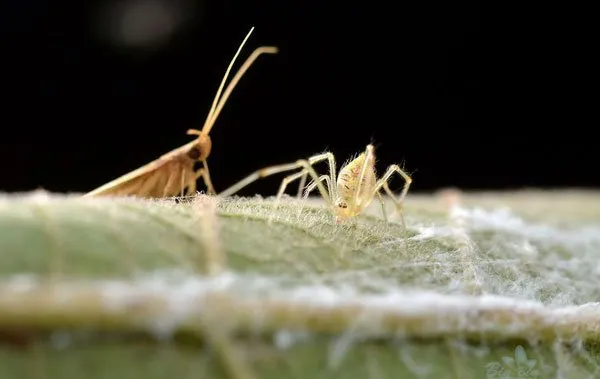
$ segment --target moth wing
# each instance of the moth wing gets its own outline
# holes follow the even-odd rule
[[[139,189],[143,188],[145,183],[151,180],[156,181],[158,176],[169,175],[173,161],[162,160],[158,159],[109,182],[84,195],[85,196],[112,195],[144,195],[138,193]]]
[[[162,197],[162,192],[168,180],[170,175],[180,175],[184,164],[182,161],[183,155],[195,142],[193,141],[167,153],[155,160],[105,184],[84,195],[85,197],[111,195],[116,196],[136,195],[146,197]],[[156,182],[151,186],[151,181]],[[140,193],[142,189],[146,193]]]

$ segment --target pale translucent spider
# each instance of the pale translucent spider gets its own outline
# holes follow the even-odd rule
[[[267,167],[253,173],[219,194],[219,196],[230,196],[237,192],[244,187],[257,180],[274,174],[301,168],[299,172],[289,175],[282,180],[273,208],[276,209],[288,185],[295,180],[301,179],[299,196],[308,174],[313,180],[305,189],[305,198],[317,188],[335,217],[336,223],[352,218],[363,212],[376,195],[381,204],[384,218],[387,222],[384,202],[380,192],[382,188],[393,200],[397,211],[401,217],[402,225],[405,226],[402,211],[403,202],[412,181],[411,177],[397,165],[390,165],[381,178],[377,179],[375,167],[374,145],[368,144],[366,150],[341,168],[339,175],[336,178],[336,165],[333,153],[327,152],[291,163]],[[397,199],[388,186],[388,181],[395,172],[404,178],[405,183],[400,195]],[[327,160],[329,165],[329,175],[318,175],[311,165]],[[328,187],[323,186],[324,181]]]

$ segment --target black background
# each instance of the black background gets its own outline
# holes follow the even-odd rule
[[[501,189],[529,187],[576,187],[600,185],[591,154],[569,133],[569,125],[553,126],[547,113],[543,120],[532,113],[522,114],[537,97],[525,75],[482,88],[481,77],[494,77],[502,67],[492,67],[494,44],[480,33],[478,1],[436,2],[216,1],[157,0],[91,1],[74,5],[39,0],[13,3],[1,12],[3,28],[2,105],[0,155],[3,175],[0,184],[1,191],[19,191],[40,188],[62,192],[85,192],[120,176],[191,140],[184,131],[201,127],[227,65],[251,26],[256,28],[239,59],[240,64],[253,49],[261,45],[277,45],[280,54],[261,56],[237,87],[211,133],[214,148],[208,162],[217,192],[264,165],[288,162],[330,149],[341,163],[371,142],[376,143],[379,173],[392,163],[399,163],[414,175],[413,191],[427,191],[451,185],[466,189]],[[280,177],[254,184],[242,193],[275,194]],[[508,53],[508,62],[523,59],[517,52]],[[398,189],[402,182],[395,178],[391,185]]]

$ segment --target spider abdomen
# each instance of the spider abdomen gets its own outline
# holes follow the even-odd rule
[[[376,182],[376,174],[372,164],[365,164],[366,155],[363,153],[343,167],[338,175],[337,186],[338,201],[346,204],[350,209],[361,210],[369,204],[372,198],[371,194]],[[361,182],[361,171],[365,168],[364,174]],[[357,201],[355,202],[356,197]]]

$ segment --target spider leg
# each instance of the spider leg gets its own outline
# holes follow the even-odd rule
[[[307,199],[311,192],[315,190],[317,187],[317,182],[313,181],[305,188],[303,199]],[[320,175],[318,179],[319,182],[325,181],[329,189],[331,187],[330,182],[330,177],[327,175]]]
[[[306,187],[302,200],[303,200],[301,205],[298,211],[298,215],[301,213],[304,203],[307,199],[311,192],[315,190],[317,187],[317,182],[313,181]],[[330,179],[331,178],[327,175],[321,175],[317,180],[321,182],[324,181],[327,183],[328,188],[331,188]],[[301,178],[306,178],[307,174],[309,173],[305,172],[303,177]],[[333,197],[331,195],[331,190],[330,192],[330,196],[332,199],[332,201],[334,201]]]
[[[385,222],[388,222],[387,211],[386,213],[385,207],[385,203],[382,196],[380,192],[378,191],[376,194],[379,202],[380,202],[382,210],[383,217]]]
[[[365,153],[365,158],[363,163],[361,169],[358,179],[356,189],[353,198],[353,203],[352,207],[358,207],[365,199],[360,197],[366,195],[362,193],[362,188],[367,169],[374,166],[374,149],[373,145],[369,144],[366,148]],[[366,194],[370,195],[368,201],[370,202],[372,198],[376,192]],[[370,191],[367,188],[366,191]]]
[[[302,177],[306,173],[311,176],[313,180],[315,185],[318,189],[321,195],[327,204],[330,210],[333,204],[333,201],[330,194],[319,179],[320,178],[312,166],[310,159],[308,160],[300,160],[295,163],[297,167],[302,167],[303,170],[295,174],[290,175],[284,178],[281,184],[275,201],[273,205],[273,213],[269,220],[271,222],[283,194],[288,184]],[[323,158],[324,159],[328,158],[325,155]]]
[[[406,173],[397,165],[392,165],[388,167],[385,173],[376,183],[374,189],[374,193],[378,193],[381,188],[391,197],[394,202],[397,211],[401,217],[402,225],[405,226],[403,212],[402,213],[403,203],[413,179]],[[405,183],[403,187],[402,191],[399,197],[396,197],[390,189],[388,183],[391,177],[395,173],[403,177]]]
[[[297,199],[299,199],[301,198],[304,187],[305,187],[308,174],[309,173],[305,172],[300,179],[300,182],[298,187],[297,196],[296,194]]]
[[[296,162],[271,166],[258,170],[221,192],[219,196],[225,197],[230,196],[238,192],[245,187],[259,179],[279,173],[296,169],[301,168],[303,165]],[[333,167],[333,173],[335,173],[335,161],[332,153],[328,152],[310,157],[307,161],[309,165],[317,163],[324,160],[329,160],[330,168]],[[328,188],[330,193],[332,193],[331,188]],[[307,170],[305,175],[310,174]],[[315,179],[317,176],[315,173]]]
[[[313,165],[326,159],[327,159],[328,163],[329,171],[330,175],[329,176],[330,181],[327,181],[327,186],[328,192],[333,202],[337,196],[337,193],[335,185],[337,179],[336,172],[336,164],[334,155],[330,152],[324,152],[326,153],[319,154],[309,158],[308,161],[311,165]]]

